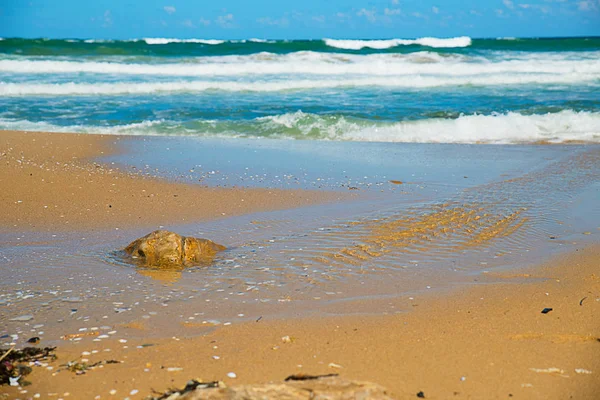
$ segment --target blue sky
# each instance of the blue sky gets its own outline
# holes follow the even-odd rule
[[[427,36],[447,37],[467,35],[473,37],[532,36],[600,36],[600,0],[376,0],[307,0],[299,1],[255,0],[251,1],[237,0],[208,1],[204,0],[91,0],[3,0],[0,4],[0,37],[103,38],[121,39],[147,37],[236,39],[245,38],[301,39],[330,37],[335,38],[409,38]]]

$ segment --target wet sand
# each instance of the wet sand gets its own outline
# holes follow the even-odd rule
[[[265,252],[254,264],[232,252],[226,256],[247,268],[225,268],[150,282],[142,271],[126,273],[97,259],[86,265],[76,258],[37,259],[55,245],[64,252],[77,248],[80,237],[66,235],[55,242],[46,233],[43,244],[35,242],[35,232],[87,231],[112,232],[124,242],[124,230],[184,223],[345,199],[340,193],[291,190],[210,188],[174,182],[93,163],[92,158],[120,150],[120,137],[7,132],[0,132],[0,184],[11,189],[1,192],[0,230],[11,233],[30,232],[31,239],[8,238],[3,246],[22,245],[3,259],[20,274],[1,287],[0,301],[8,306],[0,314],[7,327],[1,335],[18,333],[19,348],[29,336],[42,336],[41,345],[58,345],[58,361],[34,367],[30,387],[18,388],[1,387],[11,398],[76,398],[139,398],[172,387],[183,387],[189,379],[222,380],[229,384],[277,382],[294,373],[322,374],[337,373],[346,378],[383,384],[396,398],[415,398],[421,390],[427,398],[597,399],[600,392],[600,327],[597,316],[600,311],[599,245],[575,246],[575,238],[595,242],[597,226],[583,236],[577,216],[592,206],[597,187],[598,153],[592,150],[554,163],[523,178],[505,180],[468,189],[455,203],[484,213],[481,219],[447,202],[435,208],[423,202],[411,220],[402,208],[383,218],[378,214],[362,222],[343,222],[337,230],[324,229],[308,235],[300,231],[272,239],[271,232],[239,247],[240,256]],[[537,229],[531,220],[557,214],[562,202],[547,210],[532,203],[525,218],[520,193],[543,193],[552,187],[577,201],[562,238],[544,225]],[[435,257],[444,270],[429,269],[441,281],[455,273],[461,276],[441,290],[422,289],[435,281],[411,260],[424,260]],[[300,254],[317,247],[324,242],[332,255],[319,272],[317,263],[308,270]],[[544,249],[574,249],[540,266],[530,267],[535,248],[543,239]],[[60,366],[70,361],[93,363],[104,360],[122,360],[76,375]],[[350,251],[356,241],[383,245],[390,254],[367,252],[361,257]],[[283,254],[288,263],[266,271],[271,254]],[[478,269],[457,261],[468,249],[482,258],[472,257]],[[491,262],[507,258],[514,251],[509,266],[492,268]],[[589,182],[593,183],[583,200],[572,195]],[[250,236],[247,226],[276,224],[259,220],[243,226],[239,233]],[[99,234],[102,252],[117,241]],[[29,321],[7,321],[24,313],[36,315]],[[502,253],[494,251],[493,242],[508,241]],[[219,323],[211,321],[212,312],[224,316]],[[594,224],[596,214],[588,213],[585,223]],[[312,218],[309,211],[291,222]],[[482,201],[494,212],[477,208]],[[397,268],[386,270],[380,259]],[[250,302],[256,297],[270,303]],[[78,254],[91,259],[93,252]],[[316,300],[331,295],[333,301]]]
[[[116,136],[7,131],[0,131],[0,186],[4,188],[0,193],[0,203],[3,209],[0,215],[0,229],[6,231],[42,231],[120,229],[133,226],[140,227],[153,227],[226,217],[255,212],[290,208],[337,200],[343,197],[338,193],[319,191],[224,188],[204,187],[197,185],[170,182],[140,173],[127,172],[94,162],[92,158],[107,155],[118,150],[118,144],[123,138]]]
[[[33,383],[22,396],[40,393],[43,398],[66,398],[64,392],[70,393],[69,398],[125,398],[133,390],[139,390],[137,398],[173,387],[183,387],[189,379],[221,380],[230,385],[246,383],[277,382],[294,373],[322,374],[339,373],[343,378],[375,382],[385,386],[397,398],[415,398],[421,390],[430,399],[465,398],[505,399],[597,399],[600,391],[600,325],[597,318],[600,308],[600,277],[598,270],[600,247],[592,246],[562,256],[542,266],[503,274],[488,274],[486,284],[455,291],[449,294],[390,299],[399,311],[396,315],[360,316],[278,320],[258,319],[248,323],[217,327],[212,333],[192,338],[184,327],[180,336],[166,339],[130,340],[125,343],[118,342],[120,331],[99,343],[88,336],[77,342],[61,343],[53,371],[37,368],[29,378]],[[89,371],[84,375],[76,375],[59,367],[63,362],[83,360],[94,362],[111,359],[124,362]],[[141,321],[136,328],[142,333],[149,323]],[[8,388],[10,396],[18,397],[18,389]],[[232,380],[226,375],[233,371],[238,377]],[[547,315],[540,312],[545,308],[553,308]]]

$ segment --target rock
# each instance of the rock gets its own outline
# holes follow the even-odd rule
[[[290,382],[278,384],[237,385],[232,387],[200,388],[176,398],[180,400],[250,400],[269,399],[302,400],[316,399],[325,400],[359,399],[390,400],[394,398],[382,387],[373,383],[346,380],[338,377],[311,380]]]
[[[136,260],[136,263],[149,267],[175,269],[180,269],[189,266],[206,264],[210,264],[217,252],[227,249],[226,247],[206,239],[202,239],[182,236],[175,233],[163,230],[158,230],[136,240],[127,246],[124,251]]]

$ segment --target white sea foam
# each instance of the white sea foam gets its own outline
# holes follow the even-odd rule
[[[472,41],[470,37],[462,36],[464,37],[446,38],[425,37],[416,39],[400,39],[378,40],[353,40],[331,39],[324,39],[325,44],[331,47],[349,50],[359,50],[364,48],[379,49],[386,49],[396,47],[402,45],[418,45],[437,48],[446,48],[467,47],[471,45]]]
[[[145,38],[141,40],[143,40],[150,45],[163,45],[173,43],[195,43],[211,45],[216,45],[221,44],[225,42],[224,40],[206,39],[187,39],[165,38]]]
[[[556,143],[579,141],[600,143],[600,112],[576,112],[569,109],[557,113],[547,114],[527,115],[511,112],[504,114],[482,115],[465,115],[455,119],[445,119],[439,118],[410,121],[379,123],[348,119],[340,116],[321,116],[299,112],[258,118],[247,123],[256,125],[259,133],[264,133],[271,137],[286,139],[296,139],[310,135],[312,139],[343,141],[389,142],[440,143],[479,143],[504,144],[531,143],[541,141]],[[210,130],[200,128],[195,131],[188,128],[179,127],[175,121],[156,120],[130,124],[100,127],[80,125],[64,126],[55,125],[44,122],[34,122],[23,120],[0,119],[0,129],[65,132],[81,132],[105,134],[157,135],[183,135],[229,137],[249,137],[245,132],[219,128],[219,121],[203,121]],[[161,128],[168,126],[167,130]]]
[[[444,143],[486,143],[503,144],[526,143],[545,141],[556,143],[572,141],[600,142],[600,113],[586,112],[575,112],[568,109],[557,113],[538,115],[522,115],[518,113],[511,112],[504,114],[482,115],[470,115],[462,116],[456,119],[431,119],[399,123],[384,127],[360,129],[353,132],[345,133],[341,139],[355,141],[407,142]]]
[[[496,86],[542,84],[577,84],[586,83],[590,85],[598,86],[598,74],[567,73],[554,75],[540,74],[516,74],[496,76],[460,76],[444,77],[430,76],[376,77],[345,79],[286,79],[250,81],[201,81],[197,80],[157,82],[77,83],[44,84],[30,83],[12,83],[0,82],[0,96],[45,95],[108,95],[131,94],[151,94],[181,92],[225,91],[274,92],[278,91],[365,87],[427,88],[451,86]]]
[[[593,52],[575,59],[568,53],[559,55],[550,53],[544,53],[524,58],[516,54],[509,59],[500,59],[493,61],[479,57],[459,55],[443,55],[433,52],[423,51],[407,54],[343,55],[334,53],[300,52],[283,55],[264,53],[242,56],[228,56],[191,58],[172,63],[133,63],[113,62],[40,60],[22,59],[0,59],[0,72],[20,74],[76,74],[83,73],[121,75],[200,76],[198,77],[257,75],[322,75],[331,76],[338,75],[343,78],[362,76],[411,76],[422,77],[433,76],[441,78],[456,77],[486,77],[492,82],[496,80],[502,81],[502,77],[517,74],[547,75],[546,78],[556,77],[560,81],[562,75],[581,74],[583,80],[588,80],[590,75],[595,75],[600,79],[600,52]]]
[[[113,43],[116,41],[109,39],[88,39],[84,40],[84,43]]]
[[[252,38],[248,40],[248,41],[256,43],[275,43],[275,41],[272,41],[264,39],[254,38]]]
[[[0,129],[9,130],[34,131],[52,132],[79,133],[108,134],[118,135],[119,134],[146,135],[157,135],[158,133],[154,131],[154,127],[163,124],[165,120],[155,120],[129,124],[105,126],[77,125],[65,125],[67,126],[53,124],[43,121],[16,120],[3,118],[0,118]]]

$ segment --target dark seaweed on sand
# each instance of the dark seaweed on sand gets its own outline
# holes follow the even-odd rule
[[[14,378],[27,375],[32,371],[30,367],[21,364],[24,363],[42,361],[52,361],[56,359],[56,355],[54,353],[55,347],[36,348],[34,347],[26,347],[21,350],[11,349],[0,349],[0,385],[6,385],[10,384],[10,378]],[[24,382],[20,381],[21,385]]]
[[[336,377],[340,374],[333,373],[332,374],[320,375],[297,374],[291,375],[285,378],[285,382],[292,381],[299,381],[314,380],[324,378],[332,377]]]
[[[82,375],[86,373],[86,371],[91,370],[101,365],[114,364],[118,364],[122,361],[112,360],[104,360],[106,361],[101,361],[91,364],[73,361],[63,365],[61,365],[71,372],[75,373],[78,375]]]
[[[203,389],[216,388],[220,387],[220,382],[216,381],[206,382],[199,381],[194,379],[187,382],[186,386],[182,389],[170,389],[162,393],[160,392],[154,391],[159,397],[152,396],[147,398],[149,400],[164,400],[177,393],[181,395],[194,391],[197,389]]]

